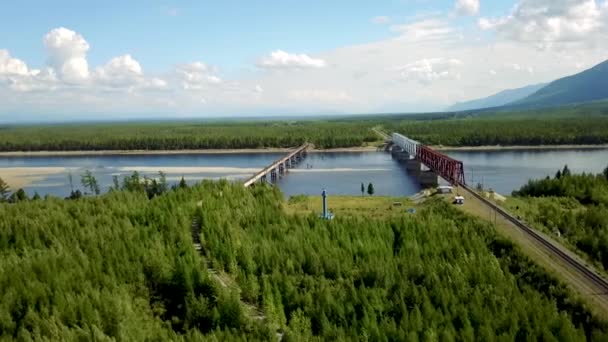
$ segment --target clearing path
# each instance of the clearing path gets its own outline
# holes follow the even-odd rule
[[[583,298],[600,317],[608,317],[608,282],[600,276],[598,272],[575,254],[544,234],[529,227],[507,213],[501,208],[482,199],[471,190],[459,186],[460,195],[465,196],[465,204],[460,207],[466,212],[493,223],[498,233],[506,237],[518,245],[527,256],[532,260],[549,271],[567,284]]]
[[[240,288],[234,279],[228,274],[222,271],[218,271],[212,267],[211,261],[205,258],[206,261],[207,271],[222,287],[240,293]],[[262,321],[266,319],[266,316],[261,308],[253,304],[240,300],[241,305],[243,308],[246,315],[254,320]],[[193,245],[194,249],[200,254],[203,255],[204,251],[200,242],[200,231],[201,227],[197,216],[192,221],[191,229]],[[279,341],[281,341],[283,336],[283,332],[277,332],[276,335]],[[202,206],[201,201],[196,206]]]

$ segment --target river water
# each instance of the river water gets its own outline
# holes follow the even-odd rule
[[[54,167],[54,173],[30,175],[30,183],[23,188],[31,195],[36,191],[42,195],[47,194],[64,197],[68,195],[71,189],[68,174],[72,174],[73,188],[80,188],[80,176],[86,170],[91,170],[98,180],[104,192],[112,183],[112,176],[124,177],[135,171],[154,178],[160,169],[166,173],[169,183],[176,183],[183,176],[190,184],[205,179],[243,180],[281,156],[281,153],[250,153],[246,154],[180,154],[158,155],[70,156],[48,156],[0,157],[0,177],[17,167],[27,178],[29,172]],[[360,195],[361,183],[373,183],[376,195],[405,196],[411,195],[421,190],[415,178],[407,173],[404,167],[387,153],[379,152],[349,152],[329,153],[310,153],[299,166],[277,182],[285,195],[306,194],[319,194],[324,187],[331,194]],[[608,149],[598,150],[572,150],[539,151],[454,151],[447,154],[464,162],[467,182],[472,185],[481,183],[503,194],[509,194],[532,178],[540,178],[553,174],[567,163],[572,172],[601,172],[608,164]]]

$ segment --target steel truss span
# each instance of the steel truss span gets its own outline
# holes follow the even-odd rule
[[[464,167],[462,162],[451,158],[424,145],[399,133],[392,133],[392,139],[394,144],[398,145],[401,149],[409,154],[410,158],[415,158],[447,181],[455,185],[465,185]]]
[[[464,167],[462,162],[451,158],[424,145],[420,144],[417,147],[416,158],[451,184],[466,185],[464,173]]]

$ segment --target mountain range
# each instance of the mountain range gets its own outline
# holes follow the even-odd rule
[[[608,99],[608,60],[591,68],[574,75],[561,78],[547,84],[537,84],[515,89],[506,90],[488,97],[455,104],[445,111],[458,111],[475,110],[487,108],[500,109],[528,109],[557,106],[582,103]]]

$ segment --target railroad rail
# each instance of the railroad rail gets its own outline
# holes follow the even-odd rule
[[[305,154],[310,145],[306,143],[292,151],[287,155],[276,160],[269,165],[258,172],[244,182],[244,186],[248,187],[257,182],[257,181],[266,182],[267,176],[269,174],[271,175],[271,179],[274,180],[277,178],[277,175],[281,175],[285,173],[288,169],[293,167],[295,164],[299,163]]]
[[[572,267],[601,290],[601,295],[608,295],[608,282],[593,270],[588,267],[575,258],[571,256],[539,233],[536,230],[525,224],[502,208],[478,193],[464,184],[459,184],[463,189],[493,209],[504,218],[526,233],[565,263]]]

